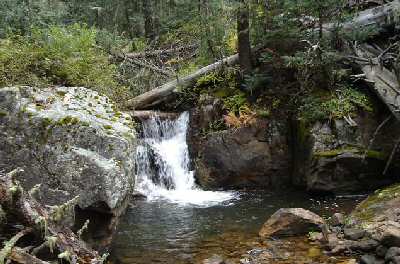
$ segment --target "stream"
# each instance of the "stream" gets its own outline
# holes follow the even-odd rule
[[[177,120],[161,120],[155,117],[143,122],[143,138],[138,148],[137,153],[136,191],[145,195],[146,199],[139,199],[133,203],[121,221],[113,245],[111,260],[116,264],[164,263],[199,263],[215,254],[231,259],[233,264],[238,262],[246,252],[265,245],[258,237],[258,232],[265,221],[279,208],[290,207],[303,207],[321,215],[328,217],[337,212],[349,212],[359,200],[355,197],[331,197],[323,199],[315,199],[302,192],[287,190],[278,193],[262,191],[249,191],[243,192],[231,191],[203,191],[195,184],[194,173],[189,168],[189,157],[186,136],[189,114],[184,112]],[[301,251],[307,251],[307,242],[304,240],[292,242]]]

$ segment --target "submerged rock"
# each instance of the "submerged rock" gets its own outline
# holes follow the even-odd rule
[[[321,229],[321,225],[325,224],[324,220],[319,216],[307,210],[300,208],[282,208],[273,214],[263,226],[259,233],[260,236],[264,238],[272,236],[291,236],[302,235],[306,234],[311,231],[319,230]]]
[[[8,171],[18,167],[23,168],[24,172],[19,176],[19,180],[24,188],[28,190],[40,183],[40,187],[37,198],[45,205],[60,205],[78,196],[75,211],[75,224],[67,215],[64,222],[79,229],[86,220],[90,220],[89,231],[97,229],[96,236],[102,237],[102,229],[110,233],[114,227],[120,213],[126,208],[134,183],[134,159],[136,144],[136,137],[132,121],[128,115],[115,111],[108,99],[94,91],[83,88],[59,87],[55,88],[39,89],[28,87],[11,87],[0,89],[0,167]]]

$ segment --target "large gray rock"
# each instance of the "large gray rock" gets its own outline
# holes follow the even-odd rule
[[[384,115],[360,112],[357,116],[353,117],[356,126],[351,125],[343,119],[315,123],[310,128],[301,130],[303,134],[302,137],[308,139],[298,143],[304,144],[303,148],[307,148],[303,160],[304,172],[307,183],[307,189],[311,191],[322,192],[344,193],[353,191],[372,190],[393,183],[398,168],[392,166],[386,177],[379,177],[385,168],[387,156],[391,153],[392,148],[397,137],[395,134],[400,132],[400,128],[396,122],[387,124],[382,128],[380,132],[376,137],[371,149],[367,149],[376,128],[384,118]]]
[[[191,147],[196,169],[196,176],[200,185],[206,188],[240,188],[247,187],[270,188],[276,188],[283,185],[289,185],[291,180],[290,173],[290,155],[286,132],[287,128],[285,123],[281,122],[262,119],[257,119],[254,124],[242,128],[211,132],[202,137],[201,136],[191,140]]]
[[[128,115],[115,111],[108,99],[94,91],[83,88],[68,88],[64,87],[41,89],[37,89],[29,87],[11,87],[0,89],[0,169],[9,170],[19,167],[24,168],[24,173],[18,176],[24,188],[29,189],[37,184],[41,184],[38,200],[47,205],[59,205],[79,195],[77,208],[86,218],[91,218],[90,212],[98,212],[117,217],[125,208],[134,184],[134,158],[136,146],[136,136],[132,120]],[[116,221],[113,217],[108,217],[111,223],[104,223],[105,226]]]
[[[319,216],[307,210],[300,208],[281,208],[270,217],[260,230],[259,234],[262,238],[273,236],[291,236],[302,235],[306,234],[311,231],[321,230],[321,226],[325,224],[324,220]]]

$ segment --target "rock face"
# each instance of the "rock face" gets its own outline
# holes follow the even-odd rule
[[[229,188],[254,187],[263,187],[276,188],[277,186],[288,185],[290,182],[290,155],[285,135],[280,132],[284,129],[279,122],[268,122],[261,119],[254,125],[233,130],[227,130],[210,133],[200,145],[197,158],[195,159],[197,178],[201,186],[208,188],[216,188],[220,187]]]
[[[304,174],[299,177],[305,179],[308,191],[323,192],[344,193],[352,191],[367,190],[372,190],[384,186],[393,182],[392,174],[399,169],[392,166],[385,177],[378,177],[383,173],[386,164],[386,160],[390,153],[396,139],[396,134],[400,131],[398,126],[394,120],[385,125],[375,138],[375,142],[369,150],[368,146],[370,141],[373,136],[375,130],[384,118],[377,113],[376,114],[361,112],[354,119],[356,125],[351,125],[344,120],[335,120],[324,122],[317,122],[309,128],[304,128],[300,129],[302,134],[303,141],[295,143],[303,145],[298,148],[303,149],[303,153],[296,157],[302,168],[298,170]]]
[[[373,137],[375,130],[390,113],[376,102],[373,113],[361,111],[352,115],[352,122],[344,119],[336,119],[317,122],[313,124],[306,124],[302,120],[290,121],[280,118],[276,114],[267,118],[257,118],[255,122],[245,127],[221,130],[223,112],[221,100],[210,97],[201,99],[199,106],[191,111],[191,120],[190,131],[188,140],[193,164],[198,182],[204,188],[228,188],[259,187],[273,189],[289,185],[304,188],[312,192],[335,193],[344,193],[363,190],[372,190],[394,182],[395,175],[400,171],[400,167],[392,166],[399,160],[397,156],[384,177],[380,177],[384,171],[387,159],[390,154],[400,132],[400,126],[394,119],[387,122],[375,137],[374,144],[369,148],[370,141]]]
[[[273,236],[291,236],[302,235],[306,234],[311,231],[320,230],[321,226],[325,224],[324,220],[319,216],[307,210],[300,208],[281,208],[271,216],[263,226],[259,233],[262,238]]]
[[[43,89],[38,89],[27,87],[0,88],[0,169],[9,170],[19,167],[25,171],[19,178],[23,187],[28,190],[37,184],[41,184],[38,200],[47,205],[59,205],[79,196],[75,209],[76,217],[75,227],[80,228],[80,221],[91,220],[91,225],[101,225],[106,229],[112,229],[118,216],[125,208],[134,184],[134,155],[136,147],[136,136],[132,121],[128,115],[113,110],[113,106],[106,97],[100,96],[97,92],[82,88],[68,88],[64,87]],[[104,214],[107,221],[102,222],[98,221],[98,214]]]

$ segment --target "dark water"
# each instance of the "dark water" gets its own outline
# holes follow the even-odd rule
[[[202,259],[206,258],[215,253],[225,256],[239,256],[258,243],[257,233],[270,215],[280,208],[295,207],[301,207],[309,209],[327,218],[336,212],[349,212],[361,198],[336,198],[314,199],[302,193],[288,191],[284,193],[277,193],[255,192],[239,193],[237,198],[219,205],[205,208],[192,206],[183,206],[162,201],[149,202],[145,201],[136,201],[128,211],[121,223],[113,245],[112,259],[113,263],[131,264],[142,263],[197,263]]]

